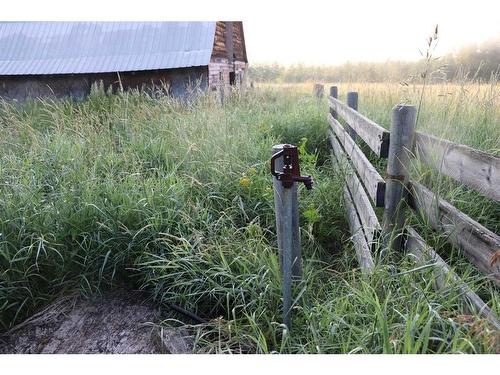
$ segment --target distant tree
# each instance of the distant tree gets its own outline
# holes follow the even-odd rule
[[[478,80],[485,81],[490,79],[492,75],[498,75],[500,72],[500,35],[479,44],[470,44],[463,47],[457,51],[446,55],[445,59],[448,64],[449,76],[454,77],[462,75],[474,80]]]
[[[355,81],[374,82],[399,82],[407,80],[410,76],[417,76],[425,69],[426,61],[424,57],[421,61],[397,61],[375,62],[347,62],[341,65],[323,66],[307,66],[303,64],[297,64],[286,66],[275,63],[250,65],[249,70],[250,79],[259,82],[287,82],[292,83],[317,81],[328,82],[351,82]],[[439,73],[431,76],[431,82],[461,79],[465,78],[477,81],[488,81],[491,77],[500,75],[500,35],[479,44],[469,44],[432,62],[431,71]]]

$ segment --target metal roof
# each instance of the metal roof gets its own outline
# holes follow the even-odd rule
[[[78,74],[83,73],[117,72],[176,68],[209,65],[214,42],[216,22],[0,22],[0,75]]]

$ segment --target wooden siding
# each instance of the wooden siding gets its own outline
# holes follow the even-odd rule
[[[242,22],[233,22],[233,40],[234,56],[235,60],[247,62],[246,50],[244,38],[243,27]]]
[[[211,60],[209,66],[209,85],[212,90],[216,90],[219,86],[227,86],[231,83],[230,74],[234,72],[234,85],[238,86],[243,82],[245,70],[247,66],[247,61],[242,22],[222,21],[218,21],[216,25],[214,44]],[[227,37],[227,33],[232,27],[232,40],[228,42]],[[227,49],[233,49],[232,56]]]
[[[235,72],[235,84],[236,86],[240,85],[243,81],[246,67],[246,63],[241,61],[235,61],[231,64],[227,58],[216,58],[211,61],[208,68],[209,72],[209,84],[211,89],[214,90],[220,85],[229,85],[230,81],[230,72]]]
[[[226,41],[226,28],[229,21],[220,21],[216,23],[216,26],[214,44],[212,55],[212,60],[219,58],[230,58],[227,49],[228,44]],[[232,28],[233,59],[236,61],[240,61],[247,62],[246,52],[244,40],[243,27],[242,22],[232,22]]]

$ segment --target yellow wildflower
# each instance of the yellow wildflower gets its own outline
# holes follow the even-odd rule
[[[239,180],[239,184],[242,186],[246,187],[249,186],[250,182],[250,180],[247,176],[243,177]]]

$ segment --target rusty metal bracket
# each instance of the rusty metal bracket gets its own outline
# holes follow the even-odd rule
[[[312,189],[313,182],[311,176],[300,176],[300,170],[298,152],[297,147],[289,144],[284,144],[282,150],[272,156],[271,161],[271,172],[282,184],[284,188],[291,188],[294,182],[302,182],[308,190]],[[276,171],[275,164],[276,160],[283,155],[283,172]]]
[[[405,176],[403,175],[394,175],[386,174],[385,178],[388,179],[396,180],[400,181],[404,181],[405,180]]]

